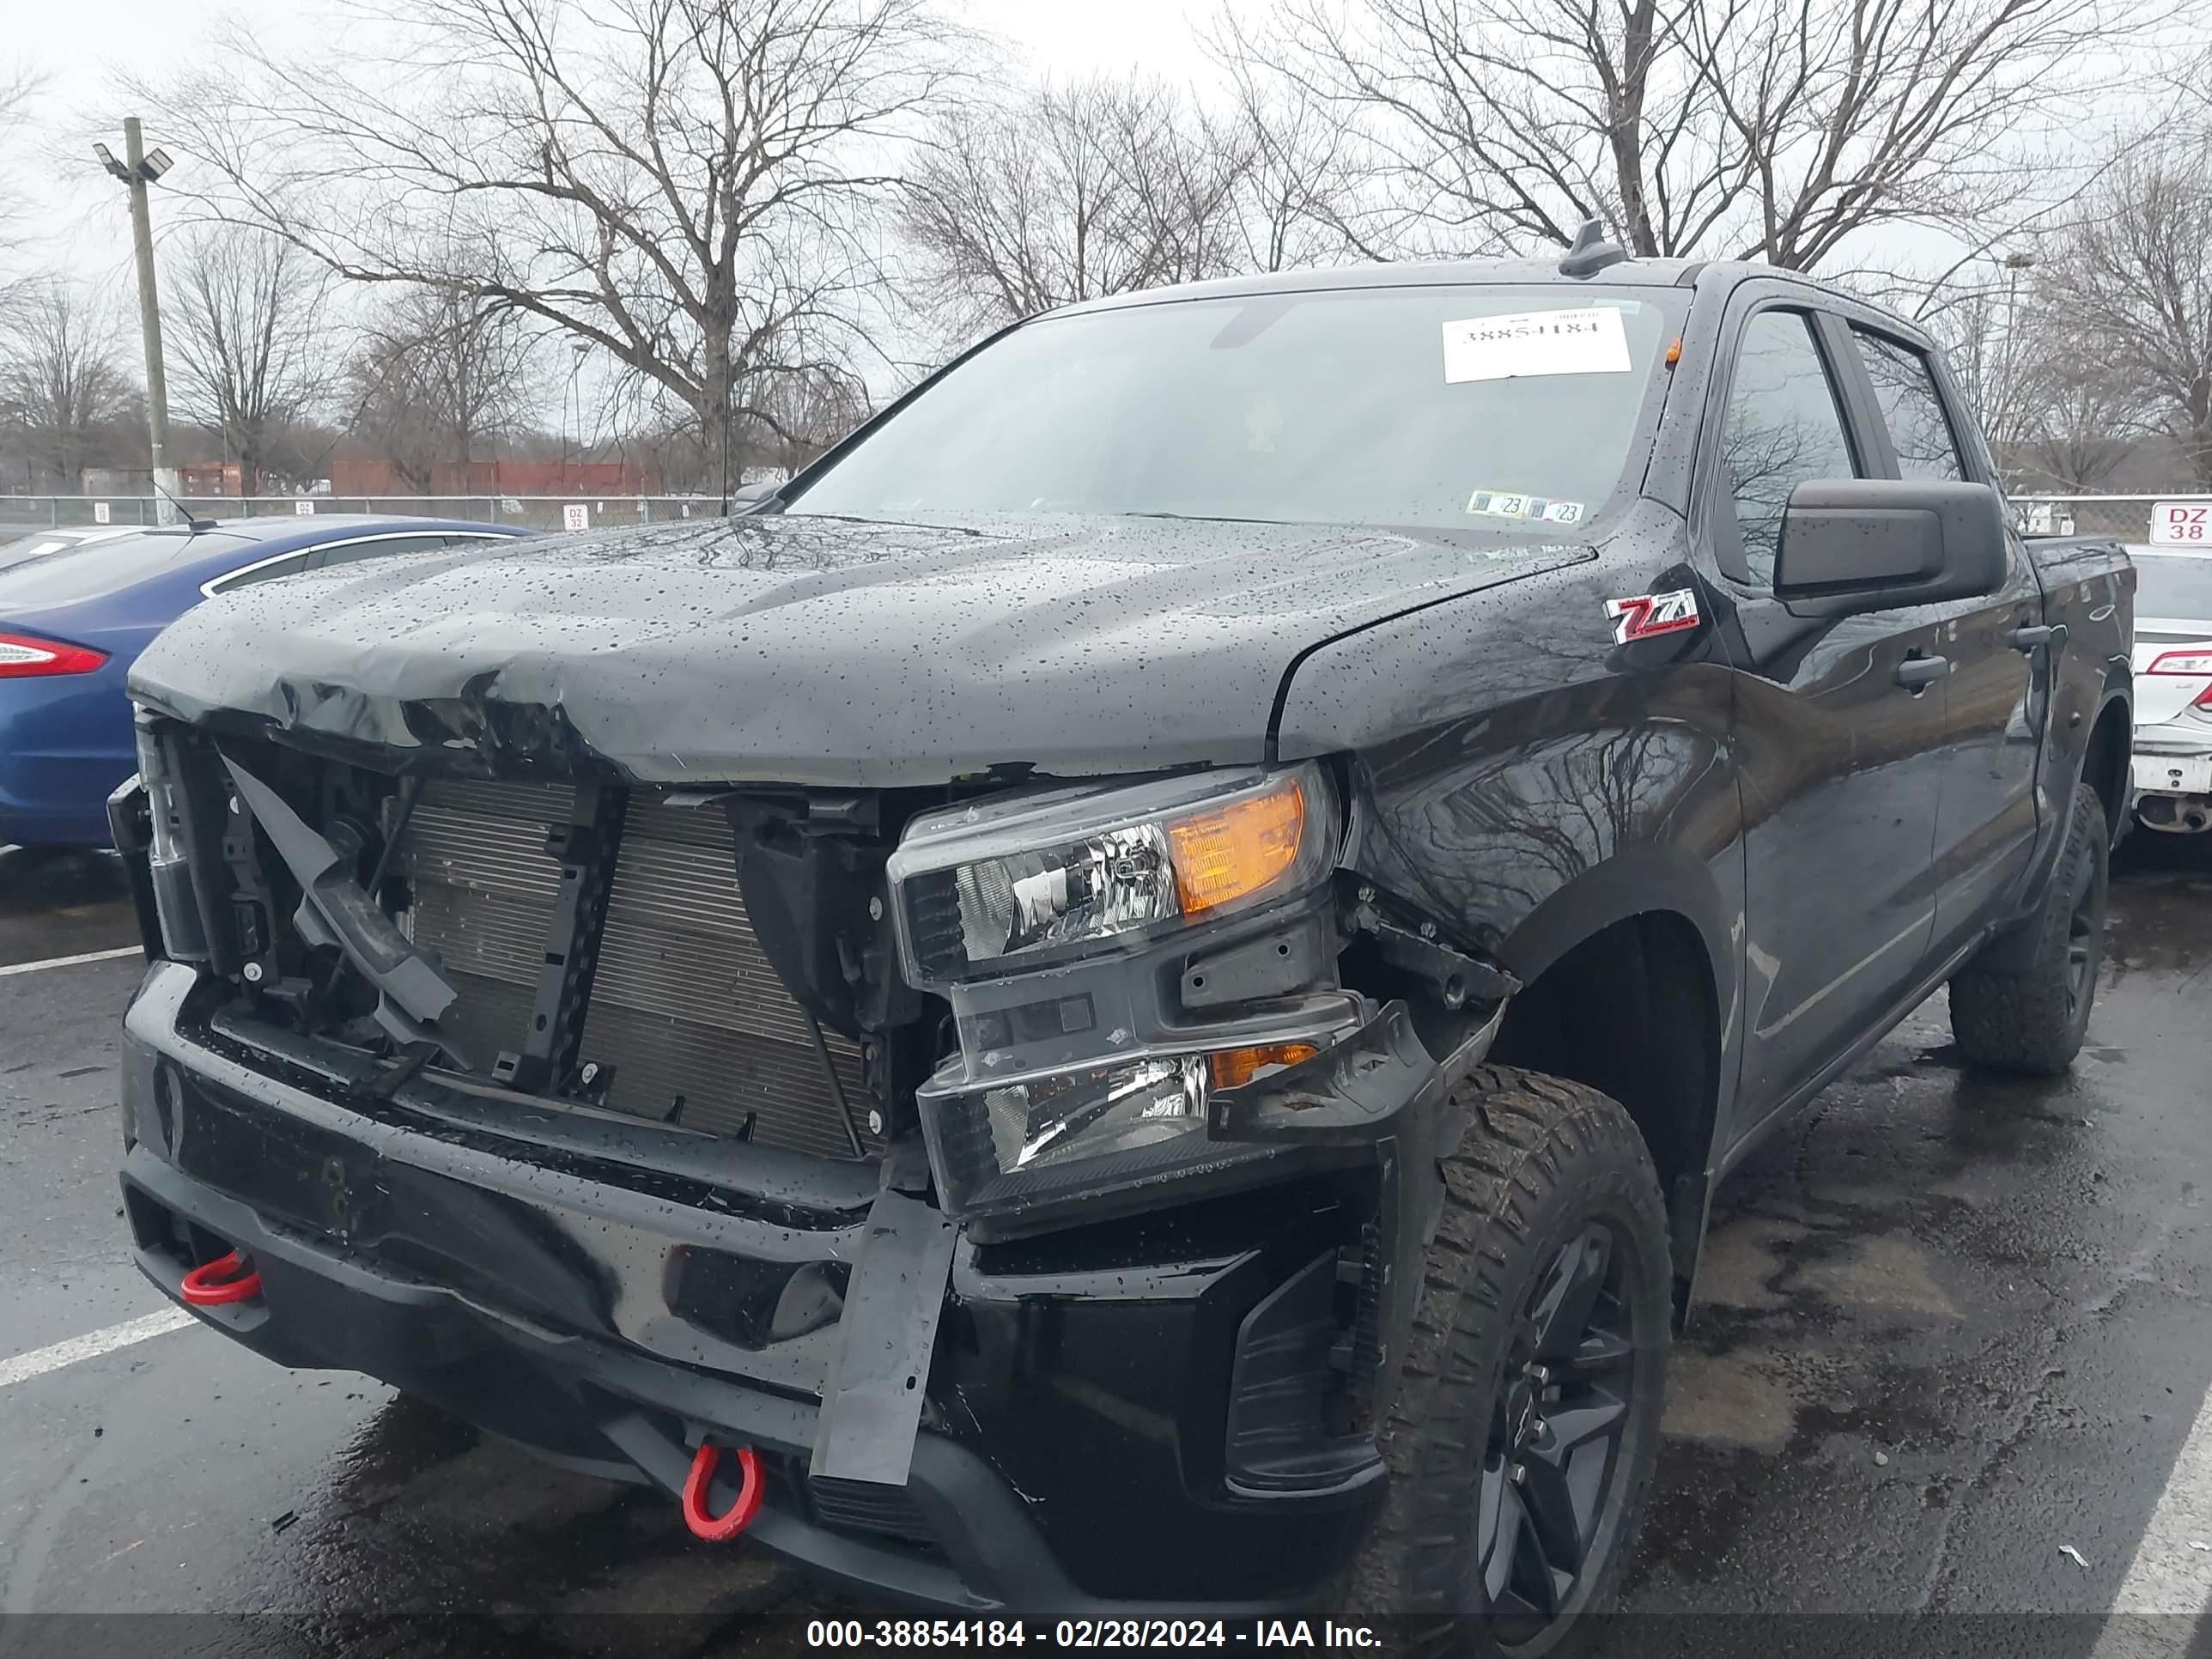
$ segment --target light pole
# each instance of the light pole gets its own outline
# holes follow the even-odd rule
[[[2002,256],[2001,263],[2007,273],[2007,301],[2001,392],[2004,432],[2011,434],[2014,422],[2021,416],[2017,405],[2021,396],[2017,292],[2021,274],[2034,266],[2037,256],[2027,251],[2014,251]]]
[[[2002,263],[2008,273],[2008,329],[2009,332],[2016,325],[2017,288],[2021,273],[2033,267],[2037,258],[2033,252],[2016,251],[2003,256]]]
[[[177,479],[167,463],[167,415],[164,367],[150,221],[148,186],[170,169],[171,159],[162,149],[144,151],[139,118],[133,115],[125,120],[125,159],[119,162],[105,144],[96,143],[93,149],[105,169],[127,185],[136,255],[146,370],[150,464],[156,492],[155,515],[158,524],[173,523]]]
[[[573,448],[578,466],[583,465],[582,415],[578,379],[592,344],[588,340],[576,339],[568,342],[573,358],[564,395],[563,428],[564,453],[562,470],[564,476],[561,488],[566,493],[571,487],[567,479],[569,451]],[[572,441],[569,410],[574,404],[574,437]]]

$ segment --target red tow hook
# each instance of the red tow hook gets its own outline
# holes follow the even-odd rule
[[[234,1249],[221,1258],[192,1269],[182,1279],[179,1293],[185,1304],[198,1307],[216,1306],[248,1300],[261,1295],[261,1281],[246,1257]]]
[[[763,1484],[757,1457],[750,1448],[735,1448],[734,1454],[741,1472],[740,1491],[735,1502],[726,1513],[718,1517],[708,1514],[708,1491],[721,1449],[710,1443],[702,1443],[696,1452],[684,1485],[681,1503],[683,1517],[690,1533],[705,1541],[724,1542],[738,1535],[752,1522],[761,1507]]]

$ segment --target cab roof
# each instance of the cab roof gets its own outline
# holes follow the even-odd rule
[[[1567,294],[1586,288],[1732,286],[1740,282],[1760,277],[1801,284],[1811,290],[1867,303],[1863,297],[1820,277],[1759,262],[1629,257],[1583,276],[1569,276],[1559,269],[1565,250],[1550,257],[1362,264],[1242,276],[1129,292],[1063,307],[1044,314],[1060,316],[1190,299],[1227,298],[1271,294],[1427,286],[1483,285],[1556,288]]]

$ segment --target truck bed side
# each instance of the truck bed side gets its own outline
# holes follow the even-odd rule
[[[2096,785],[2111,809],[2115,835],[2124,817],[2130,750],[2130,659],[2136,578],[2134,567],[2120,542],[2108,536],[2027,538],[2026,547],[2044,588],[2045,623],[2065,629],[2063,640],[2054,639],[2036,688],[2046,711],[2038,778],[2039,823],[2037,865],[2027,891],[2040,891],[2040,877],[2063,837],[2067,801],[2075,783],[2086,781]]]

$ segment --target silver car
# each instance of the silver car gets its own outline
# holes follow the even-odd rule
[[[2176,833],[2202,833],[2212,829],[2212,547],[2131,546],[2129,550],[2139,572],[2134,650],[2135,708],[2133,777],[2138,820],[2148,829]]]

